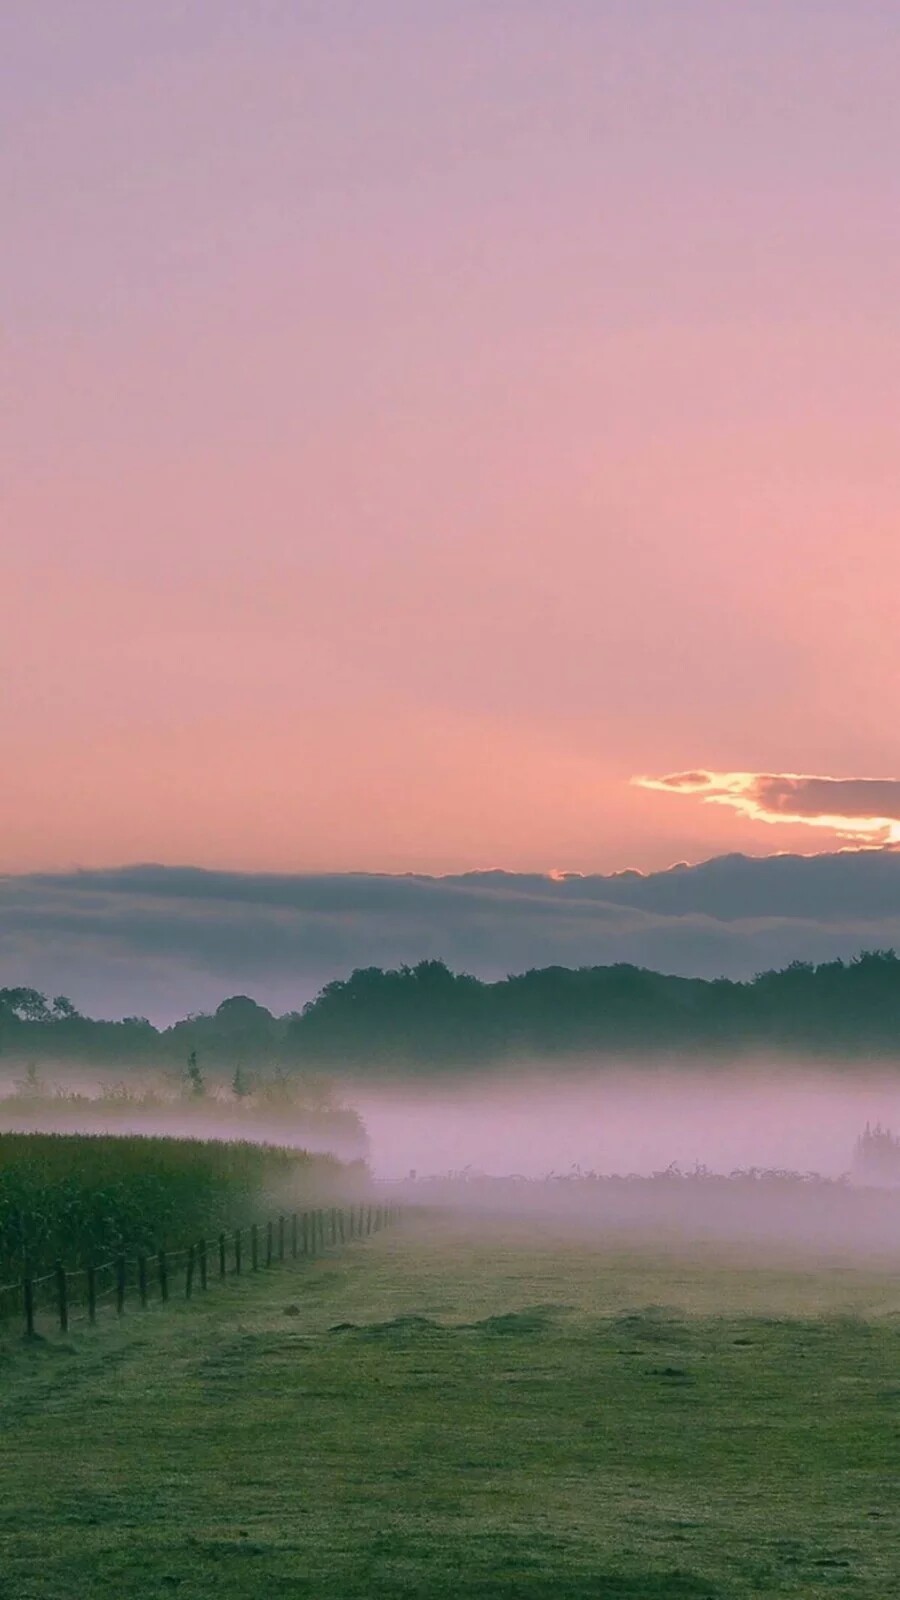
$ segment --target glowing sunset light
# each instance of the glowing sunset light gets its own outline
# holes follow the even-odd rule
[[[3,31],[5,385],[2,534],[0,872],[58,871],[150,860],[228,870],[460,873],[486,860],[510,872],[645,872],[759,847],[773,821],[784,849],[898,839],[897,796],[857,782],[817,793],[789,773],[892,770],[895,738],[879,687],[900,681],[897,259],[898,35],[891,7],[799,4],[475,4],[475,0],[316,5],[230,0],[47,0],[12,7]],[[631,783],[632,774],[678,773],[686,750],[709,753],[688,805],[689,777]]]
[[[827,829],[843,839],[887,845],[900,844],[900,779],[842,778],[785,773],[691,771],[659,777],[636,777],[631,782],[644,789],[699,797],[703,802],[731,807],[747,818],[769,824],[793,824]]]

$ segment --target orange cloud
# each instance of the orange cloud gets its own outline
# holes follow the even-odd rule
[[[729,806],[747,818],[771,824],[790,823],[824,828],[857,843],[900,846],[900,779],[844,778],[786,773],[718,772],[699,770],[657,777],[639,776],[631,781],[639,787],[671,793],[699,796],[704,802]]]

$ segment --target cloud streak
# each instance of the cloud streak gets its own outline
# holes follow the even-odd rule
[[[662,872],[580,876],[486,871],[450,876],[355,874],[257,874],[147,865],[70,873],[0,877],[0,984],[29,983],[52,993],[65,993],[95,1015],[147,1014],[159,1022],[215,1005],[230,993],[247,992],[280,1012],[301,1006],[325,981],[365,965],[391,966],[432,956],[488,979],[537,966],[630,962],[684,975],[742,977],[796,958],[822,960],[853,955],[864,947],[900,946],[900,851],[865,849],[810,856],[726,857]]]
[[[631,780],[639,787],[662,792],[698,797],[705,803],[729,806],[747,818],[769,824],[796,824],[824,828],[851,842],[881,845],[900,845],[900,779],[847,778],[789,773],[721,772],[698,770],[657,777],[642,776]]]

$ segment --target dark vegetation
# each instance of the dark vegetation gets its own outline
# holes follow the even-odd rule
[[[181,1135],[194,1133],[220,1139],[254,1139],[329,1151],[343,1159],[364,1159],[368,1152],[368,1138],[360,1114],[341,1103],[332,1085],[316,1075],[288,1073],[281,1067],[270,1074],[249,1074],[239,1067],[230,1079],[218,1079],[201,1071],[196,1052],[191,1052],[183,1069],[102,1083],[91,1089],[66,1087],[65,1082],[52,1082],[32,1062],[0,1097],[0,1126],[27,1131],[135,1132]]]
[[[890,949],[820,964],[797,962],[745,982],[669,976],[628,965],[572,969],[552,966],[490,983],[451,971],[439,960],[388,970],[367,967],[329,984],[300,1011],[277,1017],[245,995],[226,1000],[213,1015],[192,1016],[159,1031],[141,1017],[112,1023],[81,1017],[65,996],[50,1000],[33,989],[0,989],[0,1063],[50,1060],[124,1067],[183,1065],[192,1055],[201,1075],[213,1068],[249,1078],[261,1072],[413,1069],[532,1057],[589,1054],[705,1053],[777,1051],[828,1057],[895,1057],[900,1051],[900,958]]]
[[[346,1194],[363,1180],[363,1168],[343,1168],[334,1158],[258,1144],[187,1139],[4,1133],[0,1135],[0,1284],[20,1277],[27,1261],[32,1272],[48,1270],[58,1258],[74,1268],[121,1250],[153,1250],[251,1221],[265,1211]]]

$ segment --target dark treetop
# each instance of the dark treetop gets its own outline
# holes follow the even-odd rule
[[[0,1064],[47,1060],[140,1067],[186,1062],[194,1051],[202,1068],[290,1068],[383,1072],[395,1067],[421,1069],[564,1055],[759,1052],[771,1050],[847,1058],[900,1057],[900,958],[891,950],[864,952],[848,962],[794,963],[745,982],[674,977],[624,964],[574,969],[549,966],[491,983],[453,972],[438,960],[386,971],[372,966],[330,983],[300,1011],[277,1017],[245,995],[228,998],[213,1015],[192,1016],[160,1031],[140,1017],[112,1023],[80,1016],[65,996],[50,1000],[33,989],[0,989]]]

